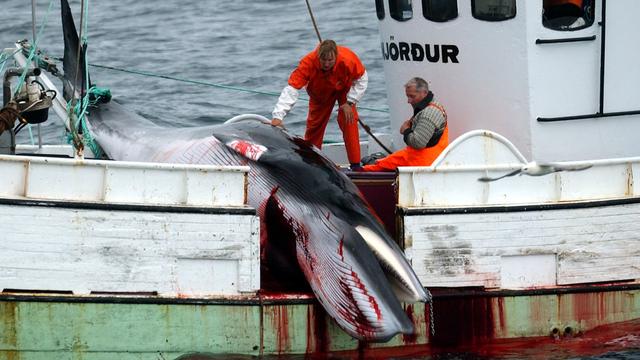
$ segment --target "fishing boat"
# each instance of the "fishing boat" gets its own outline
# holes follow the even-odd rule
[[[86,148],[84,158],[71,146],[15,146],[11,130],[2,134],[0,197],[0,359],[70,358],[191,359],[239,354],[253,356],[338,353],[363,357],[428,353],[447,348],[497,355],[503,347],[563,349],[575,346],[574,339],[596,339],[596,350],[638,345],[640,321],[640,191],[633,178],[640,173],[640,145],[634,140],[640,128],[640,101],[638,95],[640,44],[626,40],[640,26],[631,18],[640,5],[633,1],[584,0],[576,10],[551,9],[547,1],[515,0],[435,1],[375,0],[390,112],[391,129],[397,129],[412,112],[404,97],[403,83],[415,76],[426,78],[448,113],[451,143],[430,167],[401,167],[397,173],[348,173],[403,250],[423,285],[433,293],[433,304],[405,304],[404,309],[416,328],[413,335],[399,335],[384,343],[359,342],[336,325],[304,285],[281,283],[260,271],[260,220],[247,199],[248,168],[103,160]],[[30,65],[33,47],[23,43],[3,52],[16,65],[5,72],[5,104],[9,100],[22,73],[28,84],[21,96],[28,105],[31,90],[73,128],[60,93],[45,70]],[[398,149],[403,143],[399,134],[389,134],[389,146]],[[326,148],[338,163],[343,151],[339,145]],[[43,121],[44,112],[34,106],[33,124]],[[370,154],[380,150],[372,139],[366,148]]]

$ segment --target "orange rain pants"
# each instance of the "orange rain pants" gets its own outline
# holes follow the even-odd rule
[[[416,149],[409,146],[393,153],[386,157],[379,160],[374,164],[363,166],[363,170],[369,172],[390,172],[394,171],[400,166],[430,166],[433,162],[448,145],[448,125],[446,125],[443,133],[440,139],[436,145],[432,147],[420,149]]]
[[[365,69],[356,54],[346,47],[338,46],[338,54],[335,65],[332,70],[325,72],[321,70],[317,49],[311,52],[302,58],[298,66],[292,73],[288,82],[293,88],[300,89],[306,86],[310,99],[305,138],[319,148],[321,148],[324,135],[331,113],[336,103],[340,106],[347,101],[347,95],[354,81],[363,76]],[[360,151],[358,117],[356,105],[351,107],[354,112],[354,120],[348,125],[343,112],[338,109],[338,123],[343,135],[348,159],[350,163],[360,163]]]
[[[325,131],[332,111],[335,103],[337,99],[332,99],[329,104],[325,103],[315,103],[312,98],[309,105],[309,112],[307,120],[307,125],[304,138],[319,148],[321,148]],[[347,155],[350,163],[360,163],[360,146],[359,139],[358,116],[357,109],[354,104],[351,109],[354,113],[354,118],[351,123],[347,123],[344,113],[338,109],[338,113],[337,120],[339,127],[343,134],[343,139],[345,143]]]

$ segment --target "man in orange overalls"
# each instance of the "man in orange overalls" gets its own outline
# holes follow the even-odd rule
[[[347,154],[352,170],[360,170],[360,148],[358,126],[358,116],[356,104],[362,97],[367,87],[368,79],[365,68],[355,53],[346,47],[339,46],[332,40],[323,40],[316,49],[302,58],[298,66],[289,77],[288,84],[283,90],[273,111],[272,125],[281,127],[284,118],[298,100],[299,90],[305,87],[310,98],[309,110],[304,138],[319,148],[321,148],[325,130],[334,106],[337,100],[339,107],[337,121],[342,132]]]
[[[400,126],[400,130],[407,147],[376,161],[375,163],[363,166],[363,171],[375,171],[379,172],[394,171],[400,166],[430,166],[439,155],[448,145],[448,130],[447,115],[442,105],[435,101],[433,93],[429,90],[428,83],[422,78],[414,77],[405,84],[405,94],[414,111],[414,115]]]

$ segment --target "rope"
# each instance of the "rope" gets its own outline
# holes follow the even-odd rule
[[[70,133],[67,134],[67,142],[74,143],[81,140],[83,144],[87,146],[93,153],[94,157],[99,158],[103,156],[103,151],[99,145],[92,136],[87,126],[86,121],[87,108],[91,105],[95,105],[105,99],[111,99],[111,94],[109,89],[92,86],[87,92],[85,96],[77,103],[72,110],[69,102],[67,112],[71,112],[76,115],[77,123],[73,124],[73,128],[82,130],[82,138],[77,132],[76,134]]]
[[[131,70],[109,66],[96,64],[88,64],[88,66],[115,71],[139,75],[150,77],[159,78],[181,82],[211,87],[237,91],[270,96],[279,97],[280,93],[247,89],[239,87],[224,85],[208,82],[183,78],[137,70]],[[364,109],[369,111],[385,113],[390,112],[386,109],[380,109],[358,106],[358,109]],[[305,97],[300,97],[299,100],[308,101],[310,100]]]
[[[5,55],[4,53],[0,53],[0,74],[2,74],[4,69],[5,64],[8,59],[3,58],[5,57]]]
[[[4,55],[6,54],[4,52],[0,53],[0,72],[1,74],[3,70],[5,65],[9,60],[13,58],[14,55],[21,51],[21,49],[17,49],[8,55]]]

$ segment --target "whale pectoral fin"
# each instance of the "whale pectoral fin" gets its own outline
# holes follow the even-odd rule
[[[305,227],[304,235],[297,243],[297,259],[316,296],[329,315],[335,319],[339,326],[355,338],[371,341],[386,341],[398,333],[413,333],[413,327],[388,283],[386,278],[374,256],[350,225],[335,224],[328,221],[321,222],[323,226],[317,226],[318,221],[316,218],[315,225]],[[306,220],[305,225],[314,223]]]

